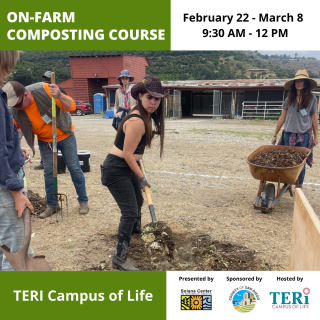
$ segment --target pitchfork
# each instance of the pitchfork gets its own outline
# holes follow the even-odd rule
[[[53,151],[53,164],[54,186],[54,193],[51,193],[47,194],[47,200],[50,195],[51,200],[53,200],[56,204],[56,222],[58,222],[57,213],[58,208],[60,203],[61,218],[63,222],[63,202],[66,201],[67,217],[68,220],[68,200],[66,195],[61,193],[58,193],[58,182],[57,177],[58,169],[57,171],[58,165],[58,161],[57,157],[58,153],[57,146],[57,139],[56,116],[56,102],[54,97],[52,97],[52,129]],[[55,84],[55,74],[56,73],[52,72],[51,77],[51,84]],[[51,223],[52,221],[52,208],[51,210]]]

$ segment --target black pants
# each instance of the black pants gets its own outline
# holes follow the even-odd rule
[[[143,198],[141,189],[139,185],[139,179],[130,168],[125,160],[109,153],[101,167],[101,181],[103,185],[107,186],[118,205],[121,211],[121,217],[118,232],[118,239],[121,234],[123,234],[129,246],[132,230],[136,221],[137,221],[138,216],[141,217],[141,208],[143,204]]]

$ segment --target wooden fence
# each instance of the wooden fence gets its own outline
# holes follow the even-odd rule
[[[301,189],[296,189],[292,232],[289,265],[289,270],[296,271],[320,271],[320,222],[313,209]]]

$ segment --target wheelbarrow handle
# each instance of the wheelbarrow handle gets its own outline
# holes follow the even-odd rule
[[[313,142],[310,149],[311,149],[311,152],[315,146],[315,143]]]

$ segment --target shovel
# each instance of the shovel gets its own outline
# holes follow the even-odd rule
[[[6,257],[15,271],[52,271],[48,263],[45,259],[45,256],[36,256],[33,258],[28,257],[27,253],[31,238],[31,216],[29,208],[26,208],[23,213],[24,227],[25,236],[24,237],[24,242],[22,247],[19,251],[15,253],[11,253],[9,248],[4,245],[1,248]]]
[[[52,271],[48,263],[45,259],[45,256],[36,256],[33,258],[28,257],[27,253],[31,239],[31,214],[29,208],[25,208],[23,213],[24,229],[24,242],[22,247],[19,251],[15,253],[11,253],[9,248],[4,245],[0,247],[11,265],[15,271]],[[22,190],[25,196],[27,196],[27,188],[26,177],[24,177],[24,189]]]
[[[155,223],[157,222],[154,209],[152,202],[152,200],[149,187],[145,186],[144,190],[147,198],[147,202],[148,204],[151,217],[153,223]],[[145,175],[145,171],[143,163],[143,161],[141,158],[140,163],[140,167],[143,174]]]
[[[56,202],[56,212],[58,212],[58,205],[60,200],[60,204],[61,218],[63,222],[63,208],[62,204],[64,200],[66,200],[67,216],[67,220],[68,218],[68,200],[66,195],[64,194],[58,193],[58,179],[57,181],[58,166],[57,153],[58,155],[57,144],[57,137],[56,116],[56,104],[55,99],[56,98],[52,97],[52,135],[53,143],[52,141],[53,147],[53,164],[54,186],[54,193],[47,194],[47,200],[49,196]],[[55,84],[55,74],[56,73],[52,72],[51,77],[51,84]],[[52,209],[51,211],[51,223],[52,221]],[[56,213],[56,220],[58,223],[57,215]]]

